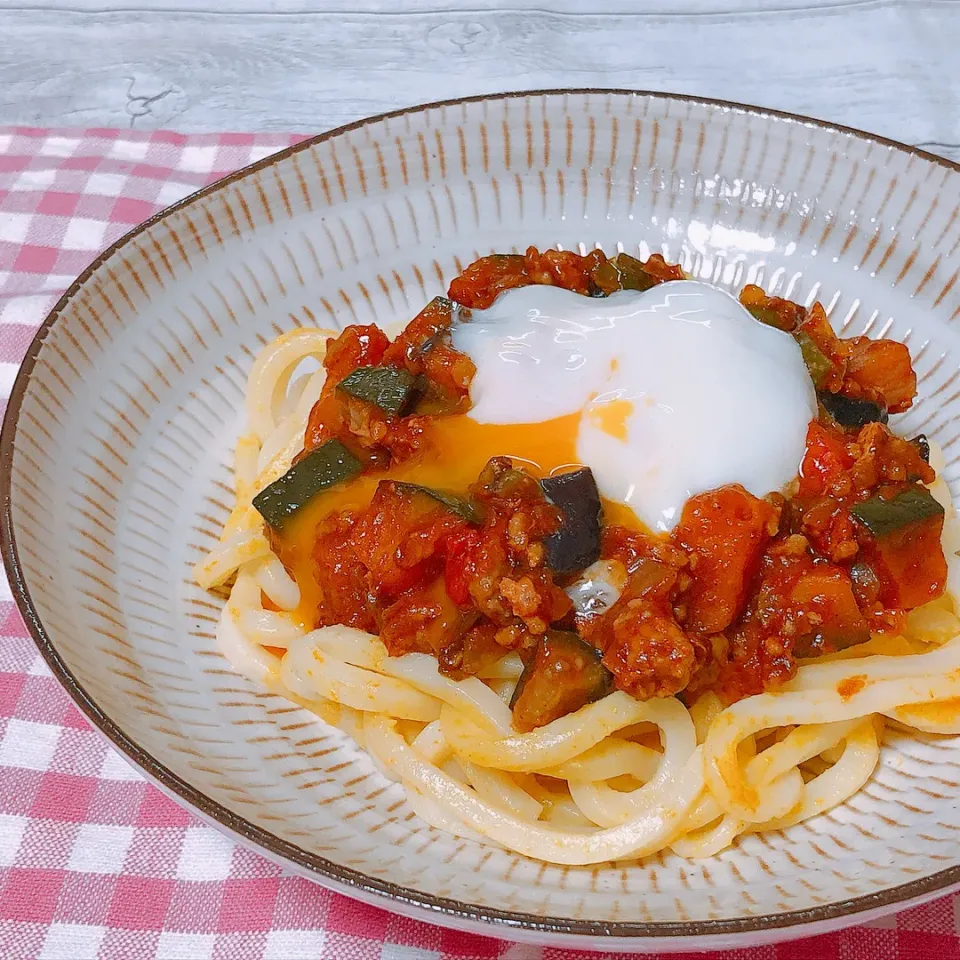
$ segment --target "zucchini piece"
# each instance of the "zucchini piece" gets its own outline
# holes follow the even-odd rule
[[[329,440],[297,462],[281,477],[269,485],[253,498],[252,504],[270,526],[279,530],[299,510],[325,489],[354,477],[362,471],[362,463],[338,440]]]
[[[889,418],[886,409],[880,405],[868,400],[850,398],[838,393],[833,393],[826,391],[818,391],[818,400],[830,416],[842,427],[861,427],[871,422],[887,423]]]
[[[754,284],[748,284],[742,290],[739,297],[740,304],[756,319],[760,322],[786,332],[793,332],[806,316],[806,309],[799,304],[774,296],[768,296],[761,287]]]
[[[359,399],[375,405],[388,415],[402,416],[409,412],[422,392],[422,381],[405,369],[389,366],[365,366],[356,369],[337,385],[337,389]]]
[[[643,262],[625,253],[620,253],[612,260],[620,274],[621,289],[643,291],[650,289],[656,284],[656,278],[646,272]]]
[[[601,504],[599,492],[591,469],[584,467],[575,471],[543,479],[539,482],[547,499],[563,513],[561,529],[544,540],[547,564],[556,574],[567,575],[581,571],[597,561],[600,556],[601,524]]]
[[[764,306],[758,306],[744,305],[750,314],[761,323],[782,330],[786,329],[777,311],[772,308]]]
[[[930,446],[928,438],[923,433],[908,441],[917,447],[920,456],[923,461],[928,464],[930,463]]]
[[[529,731],[549,723],[607,695],[614,689],[614,677],[603,664],[600,652],[571,631],[549,630],[539,641],[518,682],[510,702],[514,726],[520,731]]]
[[[813,339],[804,330],[794,332],[793,336],[800,347],[803,359],[815,387],[819,389],[834,368],[832,361],[825,355]]]
[[[925,487],[914,485],[903,490],[890,500],[875,496],[852,507],[850,513],[878,540],[888,536],[907,526],[935,516],[943,516],[944,508],[930,493]]]
[[[468,499],[459,495],[416,484],[403,482],[395,481],[394,486],[397,491],[411,495],[421,494],[426,496],[447,508],[450,512],[473,524],[480,524],[481,518],[473,503]]]
[[[619,290],[629,290],[646,291],[656,284],[656,280],[645,271],[643,262],[625,253],[620,254],[594,268],[592,275],[593,282],[602,294],[608,295]]]

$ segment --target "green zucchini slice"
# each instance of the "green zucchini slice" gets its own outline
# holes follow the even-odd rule
[[[362,463],[338,440],[329,440],[297,462],[281,477],[269,485],[252,499],[253,505],[271,527],[279,530],[298,511],[324,490],[356,476],[362,470]]]

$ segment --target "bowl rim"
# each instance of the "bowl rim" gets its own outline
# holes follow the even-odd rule
[[[98,255],[70,285],[40,325],[27,350],[13,384],[0,432],[0,553],[13,596],[26,627],[47,666],[86,718],[122,755],[168,793],[253,848],[266,850],[273,859],[287,860],[322,883],[327,879],[345,891],[381,903],[385,900],[436,916],[436,922],[465,921],[492,925],[490,935],[505,934],[511,929],[554,935],[584,937],[670,939],[752,933],[832,921],[874,911],[886,912],[898,904],[927,898],[960,883],[960,864],[878,892],[794,911],[735,918],[682,921],[600,921],[547,916],[469,904],[406,887],[340,865],[281,838],[223,806],[173,772],[127,734],[102,709],[73,674],[48,635],[28,589],[19,557],[12,512],[12,464],[21,406],[42,345],[69,302],[98,268],[139,234],[204,197],[326,141],[377,122],[465,104],[547,96],[614,96],[688,103],[840,133],[900,151],[960,174],[960,163],[886,137],[794,113],[715,98],[624,88],[552,88],[459,97],[393,110],[346,124],[288,146],[193,192],[135,226]]]

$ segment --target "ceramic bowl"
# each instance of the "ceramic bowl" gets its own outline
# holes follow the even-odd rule
[[[193,584],[190,567],[213,543],[231,507],[231,452],[242,418],[244,380],[258,348],[294,325],[405,322],[476,256],[536,246],[662,254],[697,277],[735,291],[748,281],[805,303],[820,299],[841,331],[894,337],[910,345],[920,379],[919,401],[901,425],[907,433],[925,431],[942,445],[953,490],[960,479],[959,319],[960,315],[960,172],[945,160],[858,132],[732,104],[618,90],[507,95],[419,107],[345,127],[288,149],[194,195],[146,222],[96,260],[52,311],[32,344],[11,398],[2,435],[2,549],[20,610],[51,668],[94,725],[161,788],[242,842],[330,888],[422,919],[501,937],[612,950],[718,948],[815,933],[901,908],[960,884],[960,742],[931,736],[888,734],[877,774],[848,804],[784,832],[749,836],[709,861],[668,857],[583,868],[556,867],[437,832],[414,816],[400,787],[385,780],[348,736],[235,674],[217,650],[214,631],[222,601]]]

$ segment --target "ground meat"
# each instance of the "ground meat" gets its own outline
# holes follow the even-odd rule
[[[614,675],[616,686],[640,698],[671,695],[682,689],[689,680],[695,661],[694,646],[677,623],[673,613],[672,600],[678,581],[678,569],[655,560],[646,559],[637,561],[619,600],[603,614],[586,619],[578,624],[580,635],[603,653],[603,663]]]
[[[688,685],[695,660],[695,652],[693,644],[680,628],[669,609],[637,599],[629,602],[612,624],[613,640],[604,653],[603,663],[614,675],[617,687],[639,699],[670,696],[683,690]]]

